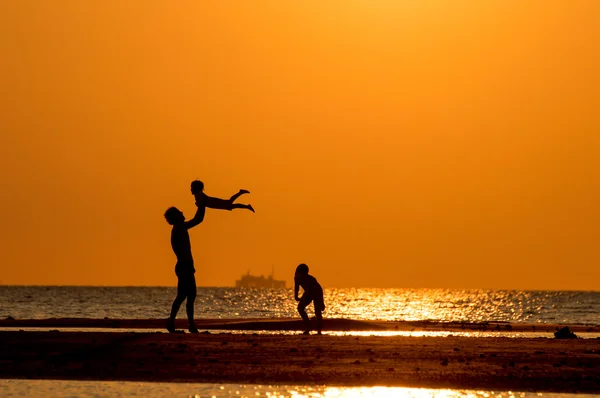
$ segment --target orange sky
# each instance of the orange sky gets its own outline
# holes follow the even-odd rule
[[[460,288],[599,289],[600,276],[600,49],[600,4],[597,0],[481,1],[410,0],[209,2],[24,0],[0,2],[0,168],[2,221],[0,225],[0,284],[175,285],[174,257],[169,244],[170,228],[161,216],[168,206],[177,205],[190,219],[195,209],[188,183],[195,178],[203,179],[208,194],[227,197],[243,187],[253,192],[239,201],[252,203],[258,212],[209,210],[204,223],[191,232],[199,285],[230,285],[246,270],[266,274],[275,266],[277,276],[291,281],[295,265],[305,261],[324,287],[437,287]]]

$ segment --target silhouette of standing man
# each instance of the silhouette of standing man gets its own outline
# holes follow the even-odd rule
[[[197,292],[195,277],[195,271],[191,249],[191,245],[188,230],[198,225],[203,221],[205,214],[205,206],[200,204],[193,218],[189,221],[185,221],[185,217],[181,211],[175,207],[171,207],[165,211],[164,216],[168,223],[173,226],[171,233],[171,245],[177,259],[175,268],[175,272],[178,278],[177,295],[172,305],[170,317],[167,323],[167,330],[171,333],[175,333],[175,320],[179,309],[182,303],[187,299],[186,308],[189,325],[189,331],[192,333],[198,333],[194,320],[194,303]]]

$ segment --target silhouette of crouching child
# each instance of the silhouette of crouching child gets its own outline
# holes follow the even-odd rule
[[[305,309],[311,302],[314,302],[314,307],[316,320],[317,332],[320,336],[322,331],[322,313],[325,309],[323,291],[321,286],[316,279],[316,278],[309,274],[309,267],[305,264],[299,264],[296,269],[294,279],[295,284],[294,291],[295,300],[299,302],[297,308],[299,313],[305,324],[305,330],[302,334],[309,335],[312,328],[312,326]],[[301,298],[297,297],[301,286],[304,292]]]
[[[204,193],[204,182],[196,180],[191,183],[191,193],[193,194],[196,201],[196,206],[204,206],[208,208],[226,210],[230,211],[237,208],[246,209],[255,212],[253,208],[250,204],[244,204],[234,203],[239,196],[250,192],[241,188],[238,193],[233,195],[228,199],[217,198],[209,196]]]

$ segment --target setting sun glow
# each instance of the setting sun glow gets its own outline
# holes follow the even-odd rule
[[[600,278],[598,232],[600,221],[600,1],[516,1],[437,0],[313,2],[151,2],[25,1],[0,2],[0,177],[2,181],[0,239],[1,284],[112,285],[173,285],[175,259],[169,244],[170,228],[162,216],[168,206],[178,206],[189,219],[196,209],[188,186],[194,178],[204,181],[208,195],[228,197],[242,188],[252,192],[242,200],[253,205],[257,212],[208,210],[205,221],[190,232],[199,286],[230,286],[246,270],[292,281],[295,265],[305,261],[324,287],[411,287],[549,289],[597,289]]]

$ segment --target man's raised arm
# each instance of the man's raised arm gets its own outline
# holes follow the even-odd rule
[[[185,222],[185,226],[188,230],[189,229],[196,226],[202,222],[204,218],[205,214],[205,206],[203,205],[199,205],[201,206],[198,206],[197,210],[194,216],[191,220]]]

